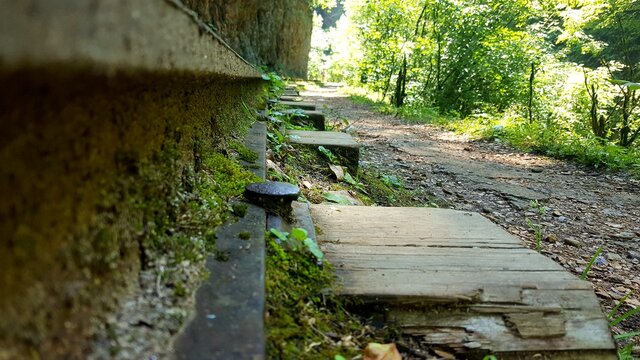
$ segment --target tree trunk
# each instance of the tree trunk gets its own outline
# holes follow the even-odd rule
[[[398,74],[398,77],[396,81],[396,86],[394,96],[394,104],[396,108],[402,107],[404,103],[404,99],[406,96],[406,86],[407,64],[406,54],[403,58],[403,62]]]
[[[531,62],[531,71],[529,81],[528,107],[528,115],[529,123],[533,123],[533,110],[534,86],[533,88],[535,77],[536,71],[535,62]]]

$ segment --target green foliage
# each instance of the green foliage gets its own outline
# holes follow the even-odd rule
[[[263,70],[262,76],[263,80],[265,80],[269,82],[268,92],[269,98],[277,98],[283,93],[286,86],[284,79],[276,72],[264,72]]]
[[[339,162],[338,158],[334,155],[332,151],[328,149],[323,146],[319,146],[318,149],[319,152],[332,164],[338,164]]]
[[[303,247],[291,248],[282,246],[280,236],[290,239],[277,231],[275,237],[269,236],[267,240],[266,277],[266,299],[267,357],[275,359],[330,359],[340,353],[350,358],[358,354],[359,349],[345,347],[330,341],[326,341],[325,333],[347,334],[361,332],[362,324],[346,312],[339,300],[326,293],[326,289],[333,287],[334,278],[333,271],[328,262],[319,267],[317,257]]]
[[[403,183],[398,177],[394,175],[390,175],[382,174],[380,177],[381,180],[385,185],[396,188],[402,188],[404,187]]]
[[[590,260],[580,276],[580,279],[585,280],[587,279],[588,274],[597,258],[599,257],[603,250],[603,246],[600,246]]]
[[[348,199],[343,196],[332,193],[327,193],[323,195],[326,200],[330,202],[339,204],[344,205],[351,205],[351,203]]]
[[[395,104],[406,104],[418,109],[434,106],[444,112],[456,111],[466,114],[478,108],[483,103],[489,103],[499,108],[505,108],[514,101],[521,101],[525,93],[521,86],[528,73],[529,66],[540,54],[545,44],[540,38],[528,32],[526,19],[536,11],[524,1],[489,3],[482,1],[463,2],[445,1],[431,1],[409,2],[397,0],[378,0],[358,3],[355,7],[354,21],[359,29],[362,57],[359,67],[360,81],[385,99],[389,95]]]
[[[640,308],[635,308],[626,312],[612,320],[609,325],[614,326],[639,313],[640,313]]]
[[[301,228],[295,228],[291,229],[291,233],[283,232],[274,228],[270,228],[269,235],[276,239],[281,244],[290,250],[299,252],[304,249],[314,256],[318,262],[322,262],[324,255],[318,246],[314,239],[308,238],[308,234],[306,230]]]
[[[519,148],[561,158],[570,158],[598,168],[625,169],[640,175],[640,92],[640,16],[640,2],[629,0],[606,0],[527,2],[522,0],[490,2],[483,0],[463,2],[451,1],[350,0],[345,3],[348,20],[336,29],[340,34],[326,33],[324,63],[324,73],[362,87],[377,94],[373,102],[361,96],[352,96],[353,101],[370,104],[379,111],[416,121],[439,123],[486,138],[499,138]],[[352,62],[339,60],[345,53],[342,48],[345,37],[353,44]]]
[[[534,231],[535,240],[536,246],[536,251],[540,252],[542,248],[542,228],[540,224],[534,224],[531,220],[527,218],[526,221],[528,226],[530,230]]]

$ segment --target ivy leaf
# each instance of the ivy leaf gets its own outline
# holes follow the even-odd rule
[[[278,239],[282,241],[287,241],[289,234],[286,232],[282,232],[277,229],[273,228],[271,228],[270,231],[270,233]]]
[[[394,175],[382,175],[381,178],[382,182],[388,186],[394,187],[397,188],[403,188],[403,184],[401,180],[397,177]]]
[[[293,228],[291,231],[291,237],[295,239],[300,241],[304,241],[307,239],[308,235],[308,234],[306,230],[301,228]]]
[[[343,181],[351,185],[355,185],[354,186],[358,185],[358,184],[352,176],[351,176],[348,172],[344,174],[344,176]]]
[[[327,193],[323,195],[324,197],[327,201],[343,205],[351,205],[351,202],[347,199],[346,198],[336,194],[331,193]]]
[[[305,238],[304,243],[307,248],[319,261],[323,259],[324,255],[317,244],[314,240],[310,238]]]

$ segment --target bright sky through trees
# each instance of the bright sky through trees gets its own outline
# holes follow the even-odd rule
[[[640,142],[639,90],[640,72],[640,0],[561,0],[539,1],[511,0],[494,1],[480,0],[343,0],[344,14],[334,27],[314,31],[310,77],[331,81],[343,81],[353,86],[363,87],[376,94],[402,114],[417,115],[427,109],[442,114],[466,117],[483,114],[537,126],[568,134],[573,138],[630,147]]]

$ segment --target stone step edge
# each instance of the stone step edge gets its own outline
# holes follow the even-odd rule
[[[64,65],[79,70],[111,76],[122,72],[143,74],[150,72],[173,74],[182,76],[186,74],[211,78],[244,79],[261,80],[260,73],[227,44],[194,12],[177,0],[160,1],[100,2],[94,7],[80,1],[39,1],[37,11],[28,12],[20,1],[5,2],[0,17],[0,21],[8,31],[0,32],[0,55],[5,69],[13,70]],[[108,26],[112,24],[125,24],[128,26]]]
[[[216,230],[216,253],[209,255],[206,266],[211,275],[202,283],[195,296],[196,304],[195,313],[176,340],[174,348],[175,359],[264,359],[266,342],[264,320],[265,298],[265,241],[266,217],[265,210],[257,206],[236,200],[235,204],[247,208],[246,214],[236,220],[232,219]],[[266,124],[256,121],[245,138],[245,145],[259,155],[255,162],[243,164],[247,169],[263,179],[265,178],[266,138]]]

